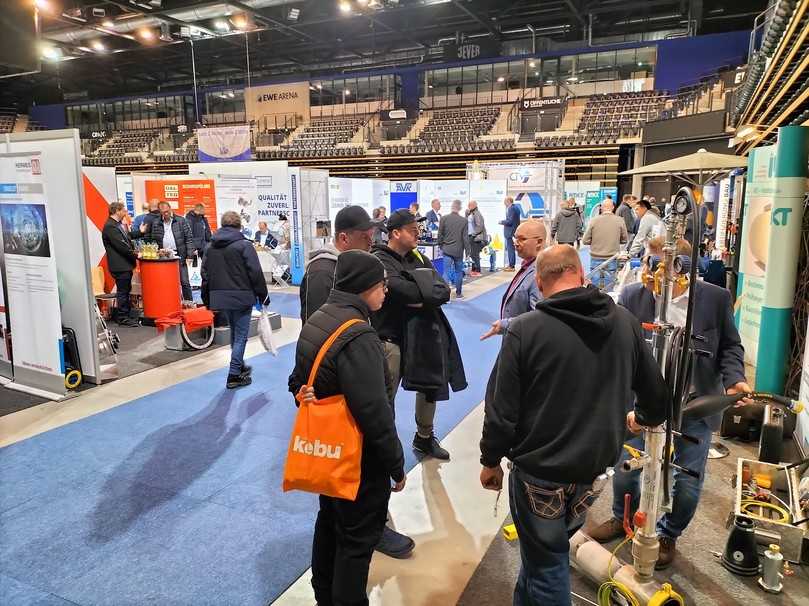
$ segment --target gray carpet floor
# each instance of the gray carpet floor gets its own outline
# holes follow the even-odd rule
[[[736,576],[726,571],[712,552],[723,551],[728,532],[725,528],[725,521],[733,506],[734,494],[730,480],[735,473],[737,457],[756,458],[757,445],[723,440],[730,449],[730,457],[708,461],[708,471],[700,504],[695,518],[677,544],[678,557],[667,572],[655,574],[658,580],[668,582],[683,596],[688,606],[754,606],[765,604],[784,606],[809,606],[809,566],[793,567],[795,575],[784,579],[784,591],[779,596],[766,593],[756,585],[757,577],[748,578]],[[520,554],[518,542],[507,542],[500,532],[481,562],[458,603],[459,606],[507,606],[512,604],[512,593],[519,569]],[[596,600],[597,587],[573,570],[571,576],[572,591],[585,598],[572,597],[574,606],[583,606]],[[612,488],[608,487],[589,512],[585,530],[606,519],[611,515]],[[631,561],[630,546],[625,546],[619,554],[626,561]],[[609,547],[617,546],[618,540]]]

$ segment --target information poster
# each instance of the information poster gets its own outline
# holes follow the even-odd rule
[[[202,128],[196,130],[198,142],[198,158],[200,162],[244,161],[252,159],[250,126],[246,124],[222,127]]]
[[[62,329],[57,274],[46,193],[43,182],[40,155],[27,153],[0,155],[0,217],[10,330],[12,341],[14,380],[9,386],[23,391],[60,396],[65,393],[62,345]]]
[[[385,206],[387,212],[389,208],[389,202],[385,204],[375,198],[375,180],[354,178],[329,177],[329,218],[333,222],[338,210],[350,205],[362,206],[368,213],[373,218],[374,207]]]
[[[394,181],[390,183],[390,208],[391,212],[403,208],[407,208],[413,203],[418,201],[418,191],[419,181]],[[425,216],[430,209],[420,204],[420,213]]]
[[[507,192],[520,207],[523,218],[551,218],[559,208],[565,193],[564,168],[564,160],[539,160],[523,162],[490,162],[480,163],[479,167],[487,176],[488,180],[506,181],[507,185]],[[470,170],[468,165],[467,174]]]
[[[301,168],[288,168],[288,174],[291,214],[288,218],[290,222],[291,245],[290,254],[290,272],[293,284],[300,285],[305,271],[305,254],[302,219]]]
[[[257,228],[259,219],[258,214],[259,207],[258,200],[257,177],[234,175],[220,175],[215,179],[216,203],[216,210],[220,218],[225,212],[234,211],[240,215],[242,224],[242,232],[248,239],[252,239]]]
[[[218,217],[223,211],[218,209],[216,199],[216,189],[213,179],[162,179],[160,180],[146,180],[144,184],[146,201],[155,200],[168,202],[178,215],[184,216],[198,204],[202,204],[205,208],[205,215],[212,230],[216,230],[218,223]]]
[[[390,187],[390,181],[379,179],[375,179],[372,181],[373,207],[385,207],[386,216],[390,215],[391,210]]]
[[[8,311],[5,298],[5,282],[3,276],[4,272],[0,272],[0,378],[10,379],[12,376],[11,367],[10,346],[10,329],[8,319]]]
[[[505,219],[505,211],[504,198],[506,197],[507,185],[505,181],[491,180],[474,180],[469,182],[470,186],[469,198],[478,203],[478,208],[484,219],[485,227],[495,250],[504,250],[504,242],[503,227],[498,223]],[[498,255],[497,266],[503,266],[506,258],[502,255]]]

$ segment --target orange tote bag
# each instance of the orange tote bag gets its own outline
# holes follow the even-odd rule
[[[301,402],[291,436],[284,472],[283,491],[300,490],[353,501],[356,497],[360,484],[363,437],[349,409],[344,396],[339,394],[310,403]],[[307,386],[313,386],[320,365],[324,357],[337,338],[348,328],[363,320],[353,319],[344,323],[328,338],[319,351],[308,378]]]

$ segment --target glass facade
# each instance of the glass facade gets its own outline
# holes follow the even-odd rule
[[[314,80],[310,82],[310,106],[319,106],[354,103],[369,103],[397,102],[400,98],[400,88],[399,77],[391,74],[323,80]]]
[[[69,105],[66,108],[66,119],[68,127],[79,129],[83,135],[94,131],[134,129],[163,128],[183,124],[194,124],[193,97],[189,95],[171,95],[158,97],[137,98],[115,101]]]

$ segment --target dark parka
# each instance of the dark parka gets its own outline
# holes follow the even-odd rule
[[[288,381],[289,390],[293,395],[306,383],[314,361],[321,346],[334,331],[345,322],[355,318],[364,321],[350,327],[337,339],[323,359],[314,382],[315,396],[320,399],[339,394],[344,396],[350,411],[363,435],[362,481],[386,476],[400,482],[404,477],[404,456],[395,425],[393,407],[388,398],[386,386],[386,370],[382,345],[376,333],[368,322],[369,310],[360,297],[349,293],[333,290],[325,305],[311,315],[301,331],[296,350],[295,367]]]
[[[189,211],[185,217],[191,231],[193,244],[194,247],[201,256],[212,240],[212,233],[207,218],[203,215],[198,215],[193,211]]]
[[[184,218],[176,215],[172,215],[172,221],[171,225],[177,249],[177,254],[181,262],[193,255],[196,250],[194,245],[192,233],[188,221]],[[150,240],[158,244],[159,248],[163,248],[164,228],[162,217],[158,216],[157,218],[152,219],[150,233],[145,236],[145,239]]]
[[[210,309],[221,311],[226,310],[240,310],[251,307],[257,302],[269,302],[267,287],[257,254],[251,242],[245,238],[238,228],[227,226],[219,229],[213,237],[211,246],[206,250],[203,260],[201,272],[202,282],[201,292],[203,301]]]

